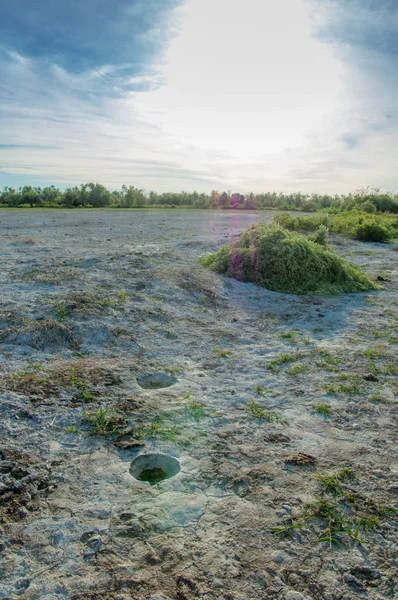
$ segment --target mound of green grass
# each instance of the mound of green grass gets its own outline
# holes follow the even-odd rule
[[[377,289],[379,287],[360,269],[318,244],[295,232],[291,232],[279,226],[261,223],[250,228],[236,241],[220,248],[218,252],[202,257],[200,261],[202,265],[215,271],[244,282],[251,282],[277,292],[297,294],[313,294],[320,295],[342,293],[362,292]]]

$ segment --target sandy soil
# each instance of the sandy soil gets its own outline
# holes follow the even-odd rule
[[[383,280],[384,291],[330,298],[295,297],[271,292],[215,275],[199,266],[197,259],[268,215],[246,212],[30,211],[0,212],[1,291],[0,308],[0,599],[227,600],[336,600],[397,598],[397,518],[398,470],[396,461],[398,370],[396,355],[398,339],[398,254],[395,246],[333,240],[338,251]],[[179,474],[152,486],[131,476],[130,464],[138,455],[163,452],[180,460]]]

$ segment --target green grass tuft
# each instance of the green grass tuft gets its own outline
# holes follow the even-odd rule
[[[333,413],[331,408],[329,404],[325,403],[317,403],[312,406],[313,410],[318,414],[322,415],[326,417],[332,416]]]

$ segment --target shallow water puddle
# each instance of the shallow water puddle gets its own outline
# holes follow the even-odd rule
[[[142,454],[132,461],[130,468],[130,474],[136,479],[140,481],[145,481],[151,485],[155,485],[160,482],[175,476],[180,472],[180,463],[176,458],[162,453],[152,453],[148,454]]]
[[[154,485],[164,480],[168,477],[166,472],[162,469],[158,467],[150,469],[149,468],[145,469],[138,475],[137,479],[148,482],[150,485]]]
[[[169,387],[177,383],[177,378],[165,372],[160,371],[152,374],[146,374],[141,376],[137,378],[137,381],[140,386],[145,389],[159,389]]]

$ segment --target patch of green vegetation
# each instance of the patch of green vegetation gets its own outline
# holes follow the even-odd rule
[[[100,304],[104,307],[109,307],[115,304],[117,300],[116,299],[116,298],[111,296],[107,296],[101,300]]]
[[[170,425],[166,423],[166,416],[155,416],[149,423],[137,427],[136,432],[137,436],[141,437],[145,437],[154,438],[158,437],[165,440],[175,440],[178,433],[177,426],[176,424]]]
[[[390,375],[398,375],[398,364],[396,363],[388,362],[384,369],[383,373]]]
[[[338,475],[334,474],[329,475],[318,472],[315,477],[317,480],[322,494],[328,494],[334,496],[339,496],[343,494],[343,489],[341,479]]]
[[[24,379],[28,377],[33,378],[35,378],[35,374],[28,370],[20,370],[22,371],[15,372],[11,374],[11,377],[14,379]]]
[[[282,420],[275,413],[264,408],[255,401],[252,400],[245,408],[245,411],[251,416],[258,419],[263,420],[270,422],[279,422]]]
[[[351,530],[346,520],[346,517],[343,511],[339,505],[330,501],[324,500],[320,500],[311,506],[309,514],[309,518],[319,518],[326,521],[326,527],[321,533],[316,541],[320,543],[328,543],[330,548],[335,547],[340,549],[344,547],[342,536],[346,535],[350,536]]]
[[[353,481],[358,479],[358,478],[355,472],[352,468],[353,467],[347,467],[345,466],[340,469],[337,473],[337,477],[342,481],[349,481],[349,480]]]
[[[186,416],[188,415],[197,421],[203,418],[212,416],[218,412],[215,410],[208,410],[205,404],[198,402],[192,399],[186,406]],[[188,392],[184,398],[184,400],[189,400],[191,396],[191,392]]]
[[[334,372],[339,372],[340,368],[335,363],[328,360],[319,360],[314,364],[320,368],[327,371]]]
[[[74,425],[70,425],[65,428],[67,432],[68,433],[72,434],[76,434],[80,433],[80,430]]]
[[[350,480],[356,480],[357,476],[351,467],[343,467],[338,471],[334,473],[330,474],[326,474],[319,472],[316,473],[315,478],[317,481],[322,495],[327,494],[333,496],[338,496],[343,493],[343,489],[342,482]]]
[[[343,467],[336,472],[327,474],[317,472],[315,478],[318,484],[320,495],[314,502],[306,506],[300,515],[291,519],[281,527],[273,527],[271,531],[282,538],[289,539],[295,539],[296,530],[304,528],[308,535],[315,529],[322,527],[319,536],[314,541],[321,543],[327,543],[330,547],[343,548],[352,543],[364,545],[364,541],[360,538],[361,532],[368,535],[379,528],[382,518],[394,518],[398,512],[394,507],[384,505],[370,498],[363,496],[351,489],[357,480],[357,476],[351,467]],[[311,523],[311,530],[306,529],[306,523]],[[351,485],[347,491],[347,483]]]
[[[360,335],[364,335],[366,336],[371,335],[374,337],[387,337],[389,336],[389,332],[388,331],[370,330],[369,331],[365,331]]]
[[[337,396],[340,394],[346,394],[350,396],[357,396],[362,393],[361,386],[357,383],[353,382],[345,383],[332,382],[334,383],[329,383],[324,386],[327,393],[333,395]]]
[[[364,210],[351,210],[342,213],[329,215],[324,213],[318,213],[313,216],[307,217],[293,217],[288,213],[279,213],[274,217],[273,222],[291,231],[304,231],[317,232],[311,236],[314,241],[318,238],[320,244],[327,243],[327,236],[328,230],[337,233],[342,233],[352,238],[367,242],[377,242],[386,243],[391,241],[394,237],[398,237],[398,217],[387,213],[375,214],[371,214]]]
[[[329,242],[329,228],[325,225],[321,224],[316,230],[315,232],[307,236],[307,239],[324,247],[327,247]]]
[[[287,212],[282,212],[277,214],[273,218],[273,223],[291,231],[305,231],[314,232],[322,225],[327,228],[330,226],[330,218],[328,214],[323,213],[318,213],[314,216],[298,217],[293,217]]]
[[[318,414],[328,417],[332,416],[333,412],[331,408],[330,404],[324,403],[318,403],[312,405],[313,410]]]
[[[390,506],[354,491],[350,491],[346,492],[344,499],[348,503],[352,510],[354,510],[360,513],[362,517],[367,516],[375,516],[379,518],[386,517],[395,517],[398,513],[398,509],[392,506]]]
[[[166,372],[172,375],[183,372],[183,368],[178,366],[174,366],[164,365],[160,363],[150,363],[153,368],[153,369],[157,369],[157,370]]]
[[[366,218],[358,217],[358,222],[352,230],[352,234],[355,239],[367,242],[372,242],[387,243],[391,241],[393,236],[392,231],[380,222],[378,222],[373,218]]]
[[[278,366],[284,364],[288,362],[292,362],[299,359],[300,355],[298,354],[294,354],[284,353],[286,354],[281,354],[273,359],[269,362],[269,366],[272,367]]]
[[[381,394],[375,394],[368,397],[368,401],[373,403],[390,404],[391,402],[390,400]]]
[[[89,389],[89,383],[85,380],[79,376],[77,374],[75,369],[72,369],[67,383],[72,386],[78,389],[80,398],[84,400],[92,400],[96,398],[95,394],[92,393]]]
[[[361,356],[372,359],[383,358],[387,358],[389,357],[389,353],[387,347],[383,346],[376,346],[372,348],[368,348],[357,353]]]
[[[347,292],[361,292],[380,288],[362,270],[316,243],[310,241],[304,236],[275,225],[268,225],[262,222],[243,233],[239,240],[223,247],[216,253],[203,257],[200,261],[203,266],[241,281],[252,282],[274,291],[297,294],[333,294]]]
[[[198,420],[206,416],[206,408],[204,404],[195,401],[191,401],[188,405],[187,407],[189,411],[191,416],[196,420]]]
[[[92,429],[87,434],[87,436],[102,435],[113,435],[125,424],[125,420],[114,412],[107,408],[100,408],[94,412],[82,412],[82,419],[91,425]]]
[[[373,531],[377,529],[380,525],[381,523],[381,518],[376,515],[367,515],[358,519],[356,533],[361,528],[366,531]]]
[[[213,349],[213,358],[224,358],[232,355],[232,350],[228,349],[224,349],[217,347]]]
[[[118,293],[118,299],[121,301],[119,302],[125,303],[127,299],[127,294],[126,290],[123,290]]]
[[[377,366],[373,361],[369,361],[367,367],[370,373],[374,375],[377,375],[379,372],[379,370]]]
[[[268,530],[277,535],[282,539],[286,539],[293,540],[295,539],[294,534],[296,531],[304,527],[306,521],[292,521],[283,526],[279,527],[272,527]]]
[[[268,394],[273,392],[273,390],[269,388],[267,388],[259,384],[258,383],[255,387],[256,394],[266,397]]]
[[[137,478],[139,480],[148,482],[151,486],[155,485],[160,482],[167,478],[167,474],[159,466],[154,468],[144,469]]]
[[[54,301],[54,307],[57,320],[61,322],[66,322],[68,313],[67,308],[63,302],[56,300],[58,301]]]
[[[292,331],[283,331],[280,333],[280,337],[287,340],[294,341],[296,340],[296,335],[297,337],[298,332],[294,330],[290,330]]]
[[[292,366],[287,370],[288,375],[289,374],[294,375],[299,374],[305,372],[308,368],[308,364],[296,364]]]

